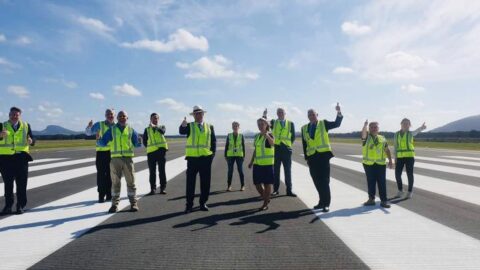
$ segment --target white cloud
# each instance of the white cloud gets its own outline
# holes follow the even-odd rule
[[[216,105],[222,110],[227,111],[242,111],[244,110],[244,106],[238,104],[228,103],[220,103]]]
[[[177,31],[169,36],[167,41],[152,40],[146,39],[141,40],[130,43],[126,42],[121,44],[121,46],[126,48],[141,49],[149,50],[158,53],[166,53],[176,51],[194,50],[207,51],[209,47],[208,40],[203,36],[195,36],[186,30],[184,29],[178,29]]]
[[[401,86],[401,90],[402,90],[409,93],[415,93],[424,92],[426,89],[423,87],[418,86],[413,84],[409,84],[407,85],[403,85]]]
[[[94,99],[103,100],[105,99],[104,95],[100,93],[96,92],[92,93],[89,93],[89,96]]]
[[[191,79],[222,79],[245,80],[254,80],[258,79],[259,75],[253,72],[246,72],[236,71],[230,68],[232,64],[230,60],[221,55],[216,55],[213,57],[203,57],[191,63],[176,62],[177,67],[182,69],[189,70],[185,77]]]
[[[164,98],[166,99],[157,100],[156,103],[158,104],[167,106],[170,109],[179,112],[183,113],[187,113],[190,112],[190,108],[188,107],[183,103],[175,100],[171,98]]]
[[[68,88],[73,89],[78,87],[77,83],[72,81],[68,81],[64,79],[48,78],[47,77],[44,81],[48,83],[55,83],[60,84]]]
[[[25,36],[21,36],[19,37],[15,40],[15,42],[16,44],[21,45],[28,45],[32,43],[31,39]]]
[[[0,43],[3,42],[5,42],[7,40],[5,36],[6,35],[0,34]]]
[[[112,38],[111,34],[115,30],[104,23],[100,20],[97,19],[80,16],[81,17],[77,17],[77,22],[79,23],[87,29],[98,34],[108,38]]]
[[[11,62],[4,58],[0,57],[0,66],[7,68],[7,69],[11,69],[20,67],[19,65]]]
[[[62,115],[63,114],[63,110],[60,108],[59,107],[55,107],[49,103],[46,103],[38,105],[38,110],[44,114],[46,116],[50,118],[56,118]]]
[[[342,31],[346,34],[352,36],[357,36],[364,35],[370,32],[371,32],[371,27],[367,25],[361,25],[359,22],[355,21],[345,21],[341,26]]]
[[[7,87],[7,92],[8,92],[17,96],[21,98],[28,98],[29,96],[29,91],[23,86],[13,85],[11,85]]]
[[[130,84],[125,83],[122,85],[117,85],[113,87],[114,91],[114,92],[116,95],[127,96],[141,96],[142,94],[140,91]]]
[[[349,74],[354,73],[354,70],[352,68],[346,67],[336,67],[332,72],[332,73],[337,74]]]

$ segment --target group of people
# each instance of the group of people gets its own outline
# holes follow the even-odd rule
[[[121,110],[116,117],[114,109],[106,109],[105,120],[94,123],[91,120],[85,130],[86,135],[96,135],[96,159],[98,202],[112,201],[108,213],[117,213],[120,199],[121,178],[125,177],[131,212],[138,212],[134,163],[134,149],[142,145],[146,148],[149,171],[150,195],[157,194],[156,173],[158,167],[160,181],[159,194],[166,194],[167,182],[165,168],[168,145],[165,137],[166,127],[159,124],[159,115],[155,113],[150,114],[150,123],[141,136],[128,124],[128,114]],[[293,146],[295,139],[295,124],[287,119],[284,108],[277,108],[277,119],[267,120],[267,110],[257,121],[259,132],[255,135],[253,143],[254,150],[247,168],[252,169],[254,185],[263,201],[260,210],[267,210],[271,197],[279,194],[281,165],[284,169],[286,196],[297,197],[293,191],[291,170]],[[0,214],[5,215],[11,214],[14,202],[13,183],[17,185],[17,214],[24,213],[27,202],[28,162],[33,160],[29,153],[29,147],[35,144],[30,125],[21,119],[21,109],[12,106],[9,113],[9,120],[0,125],[0,171],[4,182],[5,192],[5,206]],[[199,210],[209,211],[207,204],[210,192],[212,162],[216,152],[216,139],[214,127],[204,121],[205,111],[199,106],[195,106],[190,114],[195,120],[189,123],[185,117],[179,128],[179,134],[186,135],[185,153],[187,162],[186,179],[186,204],[185,213],[193,212],[196,178],[198,173],[200,180],[200,191]],[[301,127],[301,136],[304,156],[307,162],[311,176],[319,196],[319,202],[314,208],[328,213],[331,201],[330,180],[330,160],[333,156],[328,131],[340,127],[343,117],[338,102],[336,108],[337,114],[335,121],[319,120],[317,112],[313,109],[308,110],[309,123]],[[389,208],[386,193],[386,167],[393,168],[392,156],[385,138],[379,134],[379,126],[377,122],[366,122],[362,130],[362,145],[363,164],[367,178],[368,198],[364,205],[375,205],[376,184],[377,185],[382,207]],[[406,166],[408,180],[408,189],[407,198],[411,198],[413,189],[413,171],[415,154],[413,137],[426,128],[425,123],[415,131],[410,131],[411,121],[405,118],[401,123],[401,130],[395,133],[394,141],[395,159],[395,172],[398,188],[397,198],[404,196],[401,174]],[[227,191],[232,191],[233,170],[236,163],[240,179],[241,191],[245,190],[243,167],[245,155],[245,138],[239,131],[241,125],[237,122],[232,122],[232,132],[227,135],[224,154],[228,166],[227,179]]]

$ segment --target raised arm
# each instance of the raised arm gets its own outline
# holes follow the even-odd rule
[[[366,120],[362,129],[361,138],[362,140],[366,140],[368,135],[368,120]]]
[[[412,132],[412,136],[416,137],[414,136],[416,136],[427,128],[426,125],[425,121],[420,127],[413,131]]]

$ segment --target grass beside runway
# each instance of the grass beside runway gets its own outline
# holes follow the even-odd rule
[[[466,150],[476,151],[480,151],[480,143],[455,142],[440,142],[420,141],[416,140],[414,145],[418,148],[426,148],[443,149]],[[343,143],[356,144],[360,144],[361,142],[360,138],[356,139],[344,138],[331,138],[331,143]],[[388,140],[389,145],[393,145],[393,140]]]

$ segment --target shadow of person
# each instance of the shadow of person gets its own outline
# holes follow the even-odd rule
[[[250,215],[259,211],[256,209],[247,209],[249,210],[245,210],[227,213],[221,214],[216,214],[208,216],[195,219],[188,222],[186,222],[174,225],[173,228],[180,228],[197,225],[197,224],[201,225],[205,225],[204,226],[196,229],[192,229],[192,231],[196,231],[205,229],[218,225],[218,223],[222,221],[227,220],[238,218]]]
[[[186,199],[186,196],[184,195],[182,196],[180,196],[168,199],[168,201],[173,201],[182,200]],[[221,190],[219,191],[214,191],[209,193],[209,196],[223,194],[223,193],[227,193],[227,191]],[[195,194],[194,198],[200,197],[200,194]]]
[[[88,201],[78,202],[62,205],[58,205],[43,207],[39,207],[27,210],[31,213],[34,212],[38,212],[49,211],[64,208],[66,209],[71,208],[77,208],[90,206],[95,204],[98,202],[95,200],[92,200]]]
[[[362,205],[354,208],[345,208],[333,211],[326,213],[321,212],[320,210],[316,210],[315,213],[317,216],[309,223],[313,223],[321,219],[326,219],[338,217],[348,217],[356,215],[362,215],[369,214],[373,211],[381,210],[384,214],[390,214],[390,212],[383,208],[378,205],[374,206],[364,206]]]
[[[282,212],[268,213],[262,214],[249,216],[241,218],[240,221],[234,222],[230,224],[234,226],[250,224],[250,223],[261,224],[268,226],[263,230],[255,232],[258,233],[265,233],[265,232],[278,229],[280,226],[279,221],[285,220],[294,219],[304,216],[312,215],[313,213],[311,209],[305,209],[303,210],[299,210],[286,212],[280,211]]]
[[[389,199],[389,200],[391,204],[397,204],[404,201],[408,200],[408,198],[406,197],[403,198],[399,197],[395,197],[391,199]]]
[[[261,198],[257,196],[258,197],[254,197],[238,199],[226,201],[213,203],[212,204],[208,204],[210,208],[212,208],[220,206],[230,206],[244,204],[262,201],[262,199]]]

